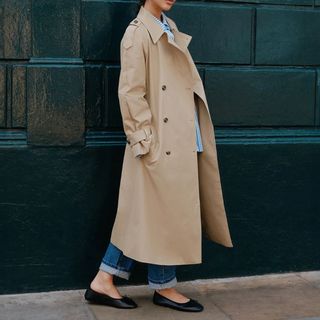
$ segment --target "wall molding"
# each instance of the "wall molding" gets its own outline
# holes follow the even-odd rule
[[[0,130],[0,148],[16,148],[27,147],[27,134],[26,130],[10,130],[4,129],[6,130]]]
[[[220,145],[233,144],[237,145],[250,144],[309,144],[320,143],[320,129],[304,128],[250,128],[244,129],[238,128],[234,129],[230,128],[215,128],[216,145]],[[124,133],[119,131],[103,131],[87,130],[85,133],[85,147],[103,147],[124,146],[126,143],[126,138]],[[11,129],[0,129],[0,148],[16,148],[27,147],[27,130]],[[47,147],[52,147],[51,145]]]
[[[215,128],[216,144],[222,145],[227,144],[237,144],[235,145],[244,144],[297,144],[316,143],[320,143],[320,129],[310,128],[245,128],[247,129],[239,128]],[[89,130],[86,133],[86,146],[93,147],[101,147],[121,145],[125,145],[126,141],[124,133],[120,132],[97,131]]]

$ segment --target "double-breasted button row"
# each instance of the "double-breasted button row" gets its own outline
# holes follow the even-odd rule
[[[164,117],[163,120],[165,123],[169,120],[168,119],[167,117]],[[166,154],[169,155],[172,153],[170,151],[166,151]]]
[[[163,120],[165,123],[168,122],[168,117],[164,117]],[[166,90],[166,85],[162,85],[162,90]],[[171,154],[171,151],[167,150],[169,151],[166,151],[166,154],[169,155]]]

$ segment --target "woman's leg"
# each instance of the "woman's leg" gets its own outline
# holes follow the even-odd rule
[[[176,285],[177,284],[176,273],[176,266],[172,265],[158,265],[149,263],[148,266],[148,279],[149,287],[153,289],[161,289],[170,288]]]
[[[95,291],[109,295],[114,298],[122,298],[117,288],[113,285],[113,277],[114,275],[128,280],[135,263],[135,260],[125,256],[122,251],[110,242],[108,246],[104,256],[99,267],[99,271],[98,272],[93,280],[90,285],[91,289],[95,290]]]
[[[158,265],[148,263],[148,281],[150,289],[154,289],[162,295],[176,302],[182,302],[180,303],[188,302],[189,298],[185,296],[180,293],[174,288],[177,284],[176,271],[176,265]]]

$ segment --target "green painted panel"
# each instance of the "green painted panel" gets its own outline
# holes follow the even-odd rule
[[[0,267],[0,293],[9,293],[78,288],[85,288],[96,272],[108,243],[115,215],[125,139],[121,147],[95,148],[45,148],[1,149],[0,176],[6,178],[6,184],[0,184],[0,202],[2,221],[0,228],[0,249],[2,257]],[[314,244],[320,242],[318,210],[319,206],[317,184],[320,178],[320,168],[313,165],[320,161],[320,144],[308,143],[288,144],[275,144],[268,142],[261,144],[243,144],[240,138],[233,144],[217,144],[225,202],[235,247],[231,250],[203,239],[203,265],[178,266],[179,281],[201,278],[210,278],[289,271],[318,270],[320,265],[314,254]],[[145,264],[139,264],[130,280],[130,284],[146,284]],[[125,280],[116,278],[116,283],[128,284]]]
[[[318,188],[315,183],[320,177],[320,170],[315,165],[318,161],[320,154],[320,149],[317,144],[283,143],[279,144],[273,143],[271,139],[267,144],[230,145],[219,147],[219,154],[222,182],[225,198],[226,209],[229,214],[234,242],[234,250],[229,253],[229,259],[226,260],[224,256],[217,260],[215,256],[216,250],[205,251],[205,256],[208,256],[206,268],[217,271],[218,266],[232,269],[232,273],[240,275],[251,274],[265,274],[273,271],[280,272],[306,270],[319,270],[320,260],[314,249],[320,241],[320,235],[318,228],[320,222]],[[222,271],[218,276],[223,276]]]
[[[109,129],[120,128],[122,129],[122,122],[119,104],[118,97],[118,87],[120,68],[116,67],[106,67],[104,75],[105,75],[104,81],[105,87],[104,86],[106,100],[105,98],[104,120],[104,124],[103,122],[104,127],[108,127]]]
[[[13,128],[25,128],[27,124],[26,121],[26,95],[27,91],[26,84],[26,65],[14,65],[12,68],[12,73],[11,75],[12,79],[11,108],[12,117],[11,120],[12,121],[11,126]]]
[[[280,9],[258,8],[257,11],[256,48],[256,64],[281,65],[320,65],[320,39],[319,35],[320,23],[320,11],[307,9]]]
[[[120,44],[120,40],[128,24],[135,16],[136,3],[124,2],[98,1],[82,1],[82,8],[81,35],[82,43],[82,57],[86,60],[98,60],[119,61]]]
[[[86,67],[86,88],[87,92],[86,97],[87,105],[86,103],[87,127],[90,128],[99,128],[118,129],[122,130],[122,122],[118,98],[118,85],[120,68],[117,66],[93,66],[95,65]]]
[[[316,92],[316,96],[315,113],[315,123],[317,126],[318,128],[320,125],[320,69],[317,70],[317,75]]]
[[[54,66],[32,66],[28,67],[28,76],[27,80],[28,84],[28,144],[33,145],[64,145],[83,144],[84,139],[83,135],[85,123],[85,111],[84,100],[85,88],[84,84],[85,74],[83,67],[71,66],[61,67]]]
[[[76,57],[80,57],[80,16],[81,0],[70,0],[66,1],[62,0],[38,0],[33,2],[32,6],[33,40],[32,38],[33,49],[33,57],[67,57],[71,58]]]
[[[119,177],[119,166],[121,162],[121,152],[113,148],[106,150],[63,148],[28,148],[24,149],[2,150],[0,176],[6,179],[6,183],[0,185],[0,203],[1,219],[6,222],[0,224],[0,232],[1,242],[0,246],[1,256],[0,271],[2,275],[0,279],[0,293],[17,291],[25,292],[43,289],[50,290],[56,288],[70,288],[76,286],[83,286],[89,278],[89,272],[95,266],[109,236],[115,210],[116,195]]]
[[[213,121],[216,125],[239,126],[313,126],[315,122],[314,114],[316,74],[313,70],[281,69],[255,69],[243,68],[239,69],[213,68],[208,68],[205,73],[205,87],[207,94],[208,102],[211,109]]]
[[[177,4],[168,12],[168,16],[173,18],[180,30],[189,34],[193,37],[189,45],[189,49],[193,57],[195,62],[208,63],[241,63],[246,64],[250,63],[251,41],[251,29],[252,9],[247,7],[231,6],[225,6],[185,4]],[[194,20],[194,24],[189,22]]]
[[[20,65],[10,64],[4,65],[0,65],[0,127],[5,128],[26,128],[26,65]]]
[[[0,128],[2,128],[6,127],[6,66],[4,65],[0,65]]]
[[[180,30],[193,35],[189,48],[194,57],[195,61],[208,62],[219,62],[250,63],[251,39],[251,29],[252,9],[243,7],[211,6],[183,4],[177,4],[166,14],[175,20]],[[83,6],[82,39],[83,53],[84,59],[95,60],[119,61],[119,46],[121,37],[129,21],[135,17],[135,13],[136,5],[129,5],[126,3],[118,3],[98,1],[84,1]],[[193,19],[195,9],[197,13],[198,23],[190,24],[190,19]],[[209,29],[213,29],[214,32],[205,32]],[[114,30],[115,20],[118,28]]]
[[[86,128],[97,128],[102,126],[103,116],[103,108],[105,96],[104,97],[103,82],[103,76],[104,66],[97,64],[87,65],[85,68],[85,77],[86,94],[85,99],[86,99],[85,103],[86,107]]]
[[[31,54],[31,0],[1,0],[0,3],[0,59],[28,59]]]

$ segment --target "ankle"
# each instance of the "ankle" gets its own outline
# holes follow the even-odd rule
[[[98,283],[103,284],[113,285],[113,275],[101,270],[99,270],[95,277],[93,281],[94,282]]]

